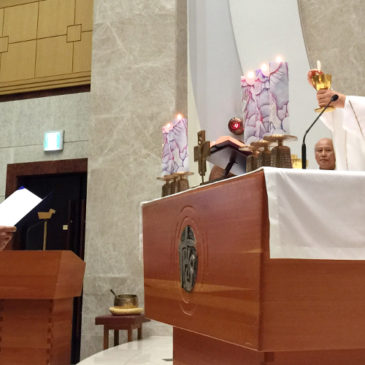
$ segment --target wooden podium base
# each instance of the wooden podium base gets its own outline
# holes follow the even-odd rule
[[[365,365],[365,349],[353,350],[336,350],[281,352],[260,352],[248,349],[212,338],[174,327],[173,334],[173,349],[174,365],[260,365],[345,365],[349,364],[354,365]]]
[[[72,314],[73,306],[73,298],[53,300],[0,300],[0,364],[23,365],[47,364],[56,365],[63,365],[70,364]]]

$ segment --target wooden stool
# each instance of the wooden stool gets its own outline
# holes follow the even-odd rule
[[[138,339],[142,339],[142,323],[151,321],[143,315],[139,314],[137,315],[122,315],[118,316],[114,315],[109,315],[99,316],[95,318],[95,325],[104,325],[104,340],[103,342],[104,350],[109,348],[109,330],[114,330],[114,346],[119,345],[119,330],[128,330],[128,342],[132,341],[132,329],[138,329]]]

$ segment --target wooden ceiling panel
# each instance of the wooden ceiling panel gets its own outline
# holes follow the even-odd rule
[[[48,89],[71,87],[90,84],[91,76],[91,65],[93,14],[93,0],[0,0],[0,95],[10,94]]]
[[[31,4],[26,4],[7,8],[3,10],[5,12],[4,17],[3,36],[8,36],[10,43],[22,42],[23,41],[35,40],[37,32],[38,7],[38,3],[29,3]]]

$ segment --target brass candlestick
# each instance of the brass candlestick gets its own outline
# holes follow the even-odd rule
[[[283,146],[283,141],[296,141],[298,137],[290,135],[286,135],[272,134],[274,135],[264,136],[264,140],[271,142],[276,142],[278,145],[271,150],[271,166],[275,167],[286,168],[292,168],[290,149],[288,146]]]
[[[166,175],[162,177],[159,177],[156,179],[164,181],[165,183],[162,187],[162,195],[160,196],[164,197],[179,192],[189,189],[189,185],[188,176],[194,174],[191,172],[178,172],[170,175]]]
[[[257,158],[257,168],[264,166],[271,166],[271,152],[269,149],[270,142],[265,140],[259,140],[261,141],[256,141],[251,143],[252,146],[258,148],[260,151]]]
[[[256,170],[258,167],[258,157],[260,153],[259,149],[251,144],[250,146],[246,146],[239,149],[242,151],[249,151],[253,152],[251,154],[247,156],[246,161],[246,172],[250,172]]]

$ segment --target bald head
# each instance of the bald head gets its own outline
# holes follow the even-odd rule
[[[332,139],[328,138],[322,138],[316,143],[315,148],[315,157],[320,169],[325,170],[334,170],[336,166],[336,160],[333,145]]]

